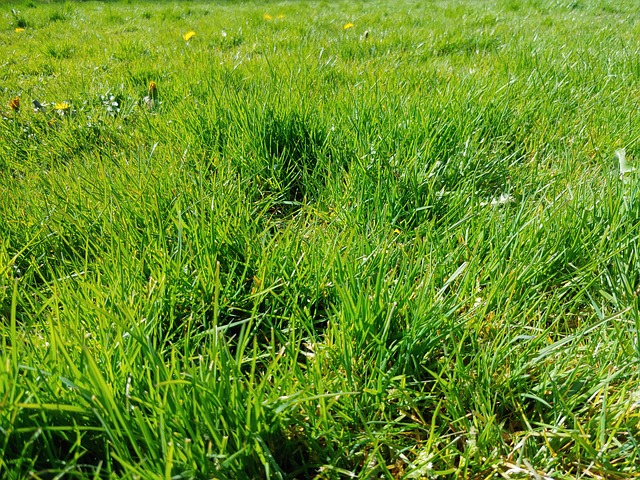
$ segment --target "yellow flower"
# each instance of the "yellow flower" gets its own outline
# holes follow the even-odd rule
[[[154,81],[150,81],[148,91],[148,96],[143,97],[143,100],[149,109],[153,109],[155,107],[157,100],[157,87],[155,82]]]
[[[23,28],[15,28],[15,32],[18,33],[24,32],[26,30]]]
[[[284,19],[285,17],[285,15],[283,14],[279,14],[278,16],[277,14],[277,19]]]
[[[345,30],[353,28],[355,25],[353,23],[349,22],[350,23],[346,23],[343,28]]]
[[[269,21],[271,21],[273,17],[271,17],[273,16],[267,13],[266,12],[263,16],[264,20]]]
[[[20,108],[20,98],[18,97],[14,97],[9,103],[9,105],[10,109],[16,112],[18,112]]]
[[[65,111],[69,109],[70,108],[70,104],[67,102],[58,102],[60,103],[55,103],[54,108],[59,111]]]
[[[190,32],[186,32],[183,36],[183,39],[188,42],[189,41],[197,34],[193,31],[188,31]]]

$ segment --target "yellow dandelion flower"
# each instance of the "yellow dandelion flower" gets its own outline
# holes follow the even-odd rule
[[[156,83],[154,81],[150,81],[148,91],[148,95],[143,98],[144,103],[146,104],[149,109],[153,109],[157,102],[157,96],[158,96]]]
[[[346,23],[343,28],[345,30],[353,28],[355,26],[354,23],[348,22],[350,23]]]
[[[23,28],[15,28],[15,32],[18,33],[24,32],[26,30]]]
[[[62,101],[64,102],[55,103],[54,108],[59,111],[65,111],[69,109],[70,109],[70,104],[67,102],[66,102]]]
[[[20,98],[18,97],[14,97],[9,103],[9,105],[10,109],[16,112],[18,112],[20,108]]]
[[[263,16],[264,20],[269,21],[271,21],[273,17],[271,17],[273,16],[267,13],[266,12]]]
[[[183,36],[183,39],[188,42],[189,41],[197,34],[193,31],[188,31],[190,32],[186,32]]]
[[[283,14],[279,14],[278,16],[277,14],[277,19],[284,19],[285,17],[285,15]]]

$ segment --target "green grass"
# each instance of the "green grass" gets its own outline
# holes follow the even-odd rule
[[[640,156],[640,9],[633,0],[442,0],[429,2],[378,0],[367,2],[36,2],[0,6],[0,74],[0,477],[5,478],[149,479],[212,478],[631,478],[640,466],[640,313],[640,184],[634,170],[621,175],[616,151],[623,148],[632,168]],[[152,81],[157,84],[157,102],[150,106],[143,100]],[[19,112],[8,104],[19,96]],[[34,99],[46,108],[35,112]]]

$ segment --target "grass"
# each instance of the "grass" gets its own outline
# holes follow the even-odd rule
[[[638,475],[640,429],[639,254],[640,184],[633,168],[639,155],[640,10],[632,0],[399,1],[352,2],[36,2],[0,7],[0,50],[3,57],[0,134],[0,469],[2,478],[173,478],[630,478]],[[145,101],[151,81],[157,83],[157,98]],[[630,164],[620,174],[620,148]]]

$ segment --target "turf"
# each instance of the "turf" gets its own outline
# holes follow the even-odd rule
[[[525,0],[341,1],[269,2],[18,2],[0,5],[0,338],[0,477],[5,478],[139,479],[342,478],[631,478],[640,471],[639,270],[640,185],[635,170],[640,151],[640,7],[632,0]]]

